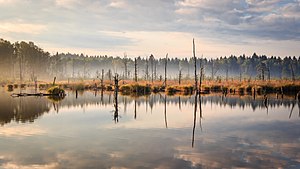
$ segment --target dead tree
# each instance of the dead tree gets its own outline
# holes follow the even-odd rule
[[[105,89],[104,88],[104,69],[102,69],[101,80],[101,90]]]
[[[168,53],[166,54],[165,63],[165,82],[164,80],[165,84],[165,90],[167,86],[167,65],[168,57]]]
[[[181,83],[182,73],[180,69],[179,71],[178,80],[179,86]]]
[[[270,81],[270,67],[267,67],[268,75],[268,81]]]
[[[149,58],[151,69],[151,81],[153,84],[154,78],[154,64],[155,60],[153,55],[151,54]]]
[[[72,60],[72,77],[74,80],[75,76],[75,66],[74,57]]]
[[[108,78],[110,81],[111,83],[112,77],[111,68],[110,70],[109,68],[108,73]]]
[[[212,59],[211,62],[211,71],[212,69],[211,74],[211,79],[214,80],[214,77],[219,70],[217,63]]]
[[[200,76],[199,87],[199,91],[201,91],[202,86],[202,82],[204,75],[203,69],[204,70],[202,66],[200,69]]]
[[[87,67],[86,62],[86,57],[84,57],[84,80],[86,77],[86,72],[87,74],[86,67]]]
[[[134,62],[134,69],[135,73],[134,74],[134,79],[136,83],[138,79],[137,68],[137,60],[135,57]]]
[[[228,67],[228,63],[226,66],[226,81],[228,81],[228,72],[229,74]]]
[[[154,78],[156,81],[157,77],[157,66],[155,60],[154,62]]]
[[[293,66],[291,63],[290,65],[292,76],[292,81],[295,81],[295,75],[294,71]]]
[[[124,79],[127,79],[128,71],[128,64],[127,55],[128,54],[124,53],[124,57],[123,61],[124,67]]]
[[[193,40],[193,51],[194,65],[194,69],[195,75],[194,73],[195,79],[195,89],[198,94],[198,87],[197,72],[197,60],[195,52],[195,47],[194,38]]]
[[[145,80],[149,80],[149,62],[147,58],[146,59],[146,63],[145,76]]]

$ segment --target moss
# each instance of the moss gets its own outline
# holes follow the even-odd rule
[[[9,84],[11,85],[7,85],[8,89],[8,91],[13,91],[13,85]]]
[[[211,86],[210,90],[216,92],[222,91],[221,90],[221,86],[219,85],[215,85]]]
[[[76,84],[74,87],[74,90],[84,90],[85,88],[85,87],[83,83],[78,83],[80,84]]]
[[[183,91],[184,95],[186,95],[193,94],[194,88],[193,86],[183,86]]]
[[[206,86],[204,88],[204,92],[206,93],[210,93],[210,88]]]
[[[300,85],[289,84],[287,85],[282,86],[283,91],[285,94],[292,93],[298,93],[300,90]]]
[[[106,87],[106,90],[109,91],[113,91],[113,87],[110,85]]]
[[[49,94],[58,95],[64,95],[65,93],[66,92],[62,89],[58,87],[60,86],[52,86],[54,87],[49,87],[51,88],[47,89],[47,91]]]
[[[39,84],[39,88],[42,89],[46,89],[47,85],[48,84]]]
[[[120,88],[120,92],[124,95],[130,95],[132,91],[132,89],[130,85],[122,85]]]
[[[247,86],[246,89],[247,94],[248,93],[252,93],[252,86]]]
[[[243,87],[239,87],[237,91],[238,91],[238,94],[243,95],[245,90],[245,88]]]
[[[176,86],[168,86],[166,91],[167,91],[168,96],[169,95],[173,95],[177,93],[178,92],[180,92],[179,88],[178,90]]]

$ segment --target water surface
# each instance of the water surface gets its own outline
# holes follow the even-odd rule
[[[266,104],[261,96],[254,99],[250,96],[232,96],[224,97],[220,95],[207,95],[199,97],[191,96],[167,96],[160,94],[140,97],[118,96],[118,112],[115,111],[113,93],[89,92],[79,93],[78,98],[71,91],[67,93],[66,98],[60,101],[43,97],[33,97],[13,98],[1,87],[0,92],[0,125],[0,168],[281,168],[300,168],[300,103],[291,98],[278,99],[272,95]]]

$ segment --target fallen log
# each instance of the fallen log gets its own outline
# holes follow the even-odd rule
[[[54,94],[44,93],[34,93],[36,94],[28,93],[14,93],[10,95],[13,97],[19,97],[34,96],[58,96],[63,97],[67,95],[63,93]]]

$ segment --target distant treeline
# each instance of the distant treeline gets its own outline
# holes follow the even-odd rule
[[[89,56],[81,54],[59,53],[52,55],[40,48],[32,42],[18,42],[12,43],[6,40],[0,39],[0,80],[20,80],[51,79],[55,76],[61,80],[71,78],[100,78],[104,71],[104,79],[111,79],[114,73],[118,73],[122,79],[134,79],[135,58],[137,65],[137,73],[139,79],[154,80],[162,79],[164,73],[165,59],[163,56],[155,56],[151,55],[142,57],[128,58],[125,53],[124,56]],[[243,55],[239,56],[227,56],[214,59],[209,59],[202,57],[197,57],[197,67],[200,75],[200,67],[204,67],[204,75],[205,79],[229,79],[233,78],[244,79],[256,79],[267,80],[268,78],[287,79],[295,79],[300,77],[300,57],[290,56],[284,58],[273,56],[268,57],[264,55],[258,55],[255,53],[251,56],[247,56]],[[181,73],[181,79],[185,79],[193,78],[194,66],[194,61],[191,56],[180,59],[173,56],[167,59],[167,70],[168,78],[177,79]]]

